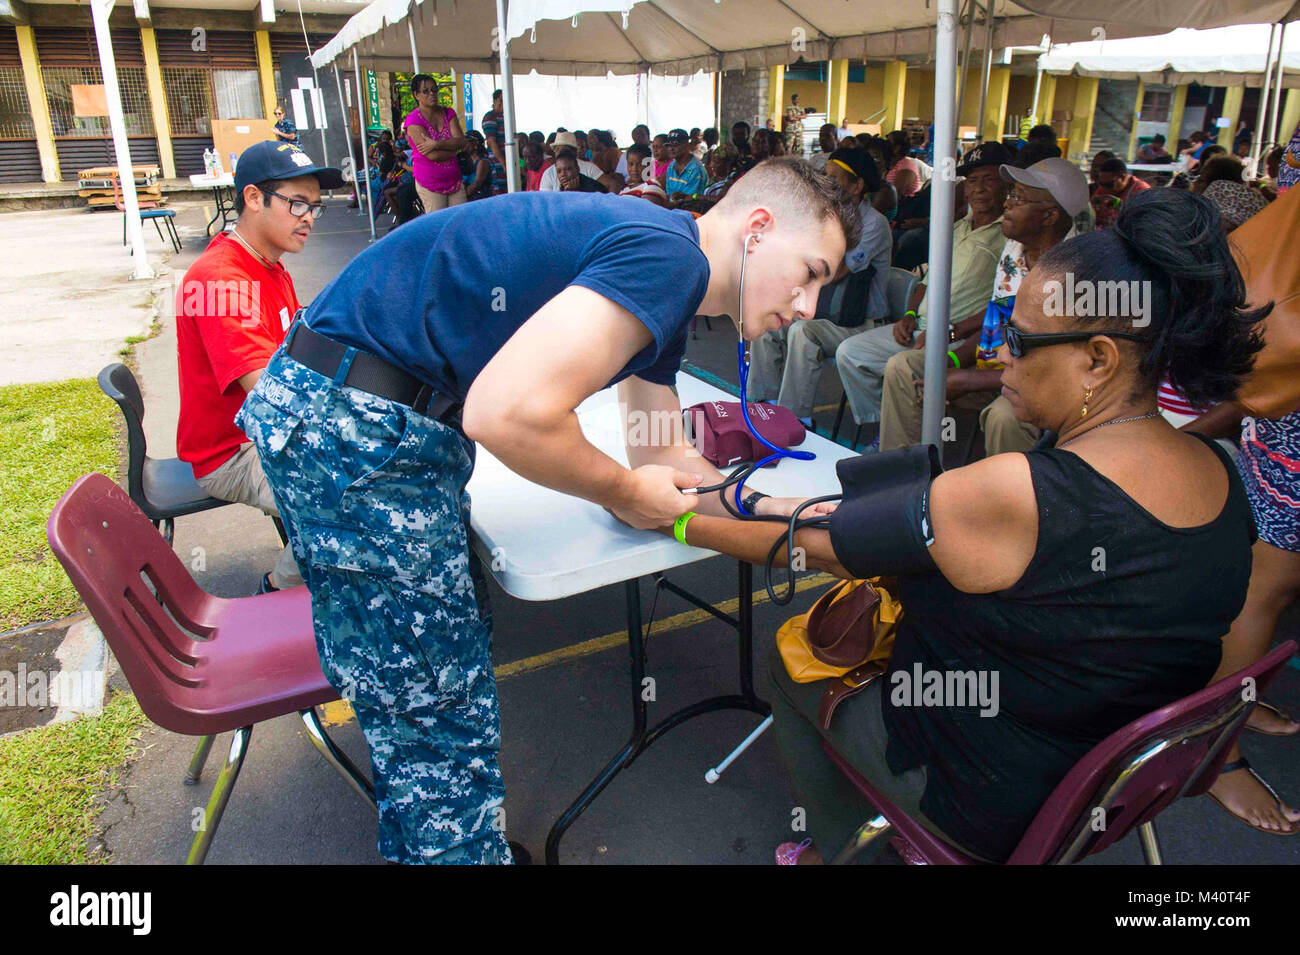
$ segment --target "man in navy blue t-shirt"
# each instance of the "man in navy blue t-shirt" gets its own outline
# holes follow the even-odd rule
[[[583,436],[574,409],[589,396],[615,382],[629,418],[660,412],[681,419],[674,383],[693,315],[737,314],[741,256],[747,259],[743,335],[749,340],[814,313],[818,295],[856,239],[856,213],[834,183],[797,160],[773,160],[752,170],[701,219],[622,196],[523,192],[454,207],[409,222],[353,260],[300,316],[237,419],[257,446],[312,597],[317,642],[324,673],[354,709],[370,745],[380,817],[380,852],[397,862],[509,862],[510,854],[499,820],[504,791],[496,761],[499,733],[485,586],[468,542],[468,482],[475,441],[531,481],[596,502],[633,527],[658,529],[688,510],[726,516],[717,493],[698,499],[680,491],[724,478],[678,436],[670,445],[628,447],[629,469],[595,448]],[[793,500],[763,498],[760,513],[790,514]]]

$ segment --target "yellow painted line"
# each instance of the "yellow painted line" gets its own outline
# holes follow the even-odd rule
[[[626,629],[500,666],[495,670],[498,681],[520,674],[532,672],[627,644]],[[658,620],[650,634],[655,636],[681,629],[714,618],[705,610],[695,609]],[[796,581],[797,592],[829,583],[835,579],[829,574],[820,573]],[[715,604],[715,608],[725,613],[735,613],[739,606],[739,598]],[[753,592],[752,600],[755,605],[769,601],[766,589]]]
[[[627,634],[625,629],[596,638],[502,665],[495,670],[498,681],[522,674],[536,671],[626,645]],[[650,636],[658,636],[716,618],[705,610],[697,608],[656,621]],[[325,704],[322,708],[323,723],[327,726],[337,726],[352,719],[354,714],[347,700],[338,700]],[[796,581],[796,593],[833,582],[835,578],[829,574],[818,573]],[[739,598],[713,605],[723,613],[733,614],[739,609]],[[753,592],[752,601],[755,606],[770,600],[765,588]]]

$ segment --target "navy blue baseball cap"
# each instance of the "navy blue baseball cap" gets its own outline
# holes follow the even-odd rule
[[[272,180],[285,180],[307,175],[315,175],[322,189],[342,188],[343,176],[338,168],[317,165],[305,151],[289,142],[263,141],[248,147],[237,158],[235,174],[235,188],[241,191],[245,186]]]

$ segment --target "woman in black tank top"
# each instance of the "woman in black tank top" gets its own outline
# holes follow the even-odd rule
[[[1173,429],[1156,411],[1156,384],[1165,375],[1198,406],[1230,398],[1260,347],[1256,326],[1269,307],[1250,311],[1215,208],[1199,196],[1177,190],[1152,190],[1126,202],[1113,229],[1068,240],[1045,253],[1022,283],[998,356],[1005,366],[1002,391],[1020,419],[1048,432],[1031,453],[999,455],[937,476],[922,499],[932,570],[899,579],[904,614],[887,674],[837,709],[827,739],[876,787],[926,826],[973,855],[989,860],[1006,859],[1050,792],[1089,749],[1131,720],[1205,687],[1219,663],[1221,639],[1244,603],[1255,527],[1237,472],[1212,442]],[[815,724],[820,684],[793,684],[777,656],[773,664],[775,729],[817,846],[833,855],[872,812],[821,753],[822,736]],[[688,542],[744,557],[764,552],[780,529],[698,517],[689,523]],[[805,530],[797,537],[811,565],[847,576],[823,530]],[[928,698],[926,675],[973,674],[971,699]],[[1102,308],[1060,308],[1061,289],[1091,289]],[[867,549],[889,531],[887,516],[861,530]]]

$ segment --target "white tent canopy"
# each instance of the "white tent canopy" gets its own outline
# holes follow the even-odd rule
[[[1038,60],[1038,67],[1048,73],[1114,79],[1142,79],[1145,83],[1175,86],[1193,82],[1208,86],[1262,86],[1269,43],[1269,25],[1255,24],[1204,30],[1180,29],[1159,37],[1072,43],[1055,46]],[[1300,87],[1300,28],[1287,30],[1283,59],[1285,87]]]
[[[512,0],[507,17],[511,56],[515,71],[565,75],[625,74],[646,71],[675,74],[761,68],[804,60],[933,57],[936,8],[925,0],[897,0],[891,4],[822,0]],[[421,64],[464,72],[491,72],[498,57],[495,5],[489,0],[374,0],[311,58],[316,68],[324,67],[355,47],[361,60],[376,70],[401,70],[411,64],[411,40],[405,20],[409,12]],[[1080,0],[992,0],[996,22],[994,47],[1037,45],[1045,33],[1058,41],[1091,39],[1099,27],[1110,37],[1151,35],[1177,25],[1210,26],[1244,22],[1272,22],[1292,15],[1293,0],[1240,0],[1228,16],[1215,0],[1121,3],[1125,17],[1106,4],[1107,19],[1097,19],[1098,3]]]

